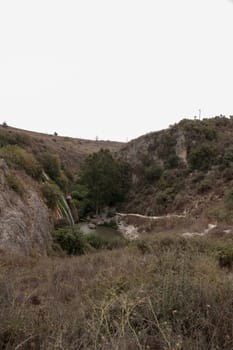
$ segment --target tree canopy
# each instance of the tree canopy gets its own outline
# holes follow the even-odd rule
[[[95,209],[96,213],[99,213],[100,209],[105,206],[110,206],[115,204],[123,200],[129,187],[129,170],[127,164],[126,164],[115,159],[112,155],[109,150],[102,149],[98,152],[94,153],[86,158],[85,162],[81,168],[80,174],[79,183],[86,186],[88,190],[88,196],[92,203]]]

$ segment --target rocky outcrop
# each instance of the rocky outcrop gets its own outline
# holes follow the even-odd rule
[[[175,147],[176,155],[186,164],[187,162],[187,153],[186,142],[184,133],[180,130],[179,130],[177,138],[176,149]]]
[[[25,184],[24,189],[24,193],[21,195],[8,187],[6,180],[6,175],[10,172],[4,161],[0,158],[0,250],[10,250],[18,253],[29,254],[38,253],[42,255],[46,254],[51,245],[51,239],[50,235],[52,226],[48,209],[40,197],[37,187],[38,186],[32,179],[25,176],[22,180]]]

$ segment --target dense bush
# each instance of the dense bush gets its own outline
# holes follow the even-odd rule
[[[37,179],[41,178],[42,171],[41,167],[37,161],[32,154],[31,154],[24,149],[18,146],[14,145],[8,145],[0,149],[0,156],[4,158],[10,167],[11,166],[16,167],[16,168],[25,170],[26,173],[31,176]]]
[[[153,183],[159,180],[160,179],[163,172],[163,168],[161,166],[156,164],[153,164],[151,165],[145,169],[145,177],[147,182],[149,183]]]
[[[62,250],[66,252],[69,255],[80,255],[85,253],[86,247],[85,241],[84,241],[81,233],[76,229],[66,228],[62,228],[64,229],[59,229],[54,232],[53,235],[54,242],[60,246]]]
[[[49,208],[53,208],[52,209],[56,207],[59,199],[60,199],[61,195],[61,192],[57,185],[53,183],[43,183],[41,186],[41,192]]]
[[[92,204],[89,198],[88,197],[88,190],[86,186],[85,185],[77,184],[73,187],[72,193],[71,191],[71,196],[75,205],[78,210],[79,216],[81,218],[85,217],[88,212],[92,209],[93,209]]]
[[[204,142],[214,141],[216,140],[218,135],[217,134],[216,128],[213,126],[209,120],[199,121],[201,120],[190,120],[184,119],[178,124],[183,128],[188,145],[191,145],[193,141]]]
[[[233,246],[231,245],[227,245],[229,246],[222,247],[222,248],[218,250],[218,258],[220,267],[225,268],[232,268],[233,266]]]
[[[156,138],[155,148],[159,157],[159,158],[164,160],[168,159],[171,154],[174,154],[175,151],[176,139],[172,133],[172,130],[167,130],[164,134],[159,137]]]
[[[113,249],[122,247],[126,245],[126,240],[120,237],[120,236],[113,239],[113,238],[108,239],[100,236],[96,234],[87,234],[83,236],[84,241],[88,246],[97,250],[102,249],[107,249],[111,250]]]
[[[21,133],[13,133],[12,131],[4,130],[0,130],[0,147],[3,147],[9,144],[12,145],[16,145],[21,146],[30,145],[31,143],[31,139],[29,135]]]
[[[207,192],[211,190],[213,187],[215,183],[214,179],[208,178],[204,178],[204,180],[202,180],[198,186],[197,190],[199,194],[202,194]]]
[[[179,165],[180,161],[179,157],[174,153],[170,155],[169,155],[167,159],[164,162],[164,167],[167,169],[171,169],[175,168]]]
[[[204,171],[209,169],[214,163],[215,157],[216,156],[214,151],[212,147],[211,146],[207,144],[208,145],[203,145],[192,148],[188,156],[188,161],[191,168],[193,170],[195,169]]]
[[[67,185],[67,179],[61,167],[61,162],[59,157],[57,154],[53,154],[46,152],[44,152],[40,155],[39,160],[41,165],[46,173],[61,189],[65,190]]]
[[[71,255],[81,255],[95,250],[106,249],[111,250],[115,248],[119,248],[125,246],[127,243],[127,241],[121,237],[112,238],[105,238],[98,235],[94,233],[88,234],[84,234],[80,233],[76,227],[72,228],[68,227],[69,228],[63,228],[55,230],[53,236],[55,244],[60,246],[60,247],[66,254]]]
[[[233,147],[231,147],[227,149],[226,150],[223,157],[223,165],[226,167],[232,167],[233,165]]]

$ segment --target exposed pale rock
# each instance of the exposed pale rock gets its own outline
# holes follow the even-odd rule
[[[52,226],[50,221],[49,210],[41,199],[38,191],[34,185],[33,181],[30,178],[25,186],[25,192],[22,197],[8,187],[5,181],[5,174],[9,171],[4,161],[1,158],[0,163],[0,248],[12,250],[20,253],[29,254],[34,252],[45,255],[51,244],[51,237],[50,235]]]

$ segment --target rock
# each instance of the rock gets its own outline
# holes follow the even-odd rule
[[[92,223],[89,223],[88,226],[90,229],[96,229],[96,224]]]
[[[4,169],[0,177],[0,248],[3,250],[8,250],[27,255],[35,252],[41,255],[46,255],[51,246],[51,235],[52,227],[49,210],[41,198],[35,182],[31,179],[27,178],[23,180],[28,182],[24,185],[25,190],[23,196],[21,196],[7,186],[5,182],[4,176],[8,169]],[[1,169],[6,167],[1,165],[0,163]]]
[[[180,159],[184,161],[184,163],[187,163],[187,153],[186,142],[185,137],[182,131],[180,129],[177,137],[176,150],[176,154]]]

